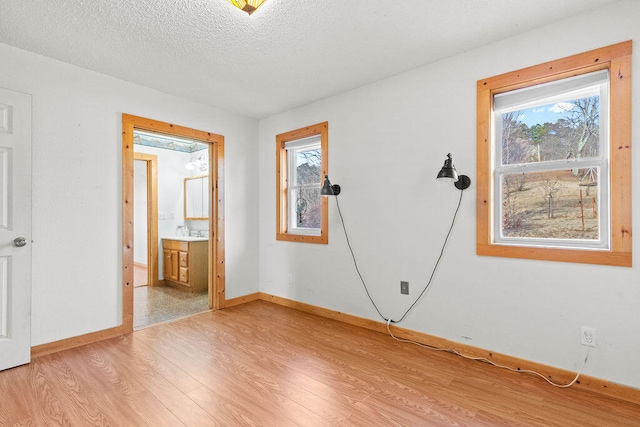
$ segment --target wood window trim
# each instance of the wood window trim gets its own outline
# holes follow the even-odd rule
[[[632,40],[489,78],[477,81],[477,208],[476,229],[477,255],[595,264],[630,267],[632,263],[632,209],[631,152],[631,103],[632,99],[631,72]],[[608,69],[610,74],[610,207],[611,236],[610,247],[608,251],[505,245],[492,243],[493,186],[491,126],[494,94],[500,93],[603,69]]]
[[[276,240],[307,243],[328,244],[328,202],[327,197],[321,197],[321,225],[320,235],[308,235],[288,233],[288,169],[286,143],[292,141],[313,136],[319,135],[321,140],[321,150],[322,154],[321,167],[321,178],[328,174],[328,121],[276,135]]]

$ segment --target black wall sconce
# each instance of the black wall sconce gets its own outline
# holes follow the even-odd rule
[[[340,185],[335,184],[333,186],[329,180],[328,175],[325,175],[323,186],[320,193],[322,196],[339,195],[341,191]]]
[[[452,156],[449,152],[443,166],[438,174],[436,179],[441,181],[454,182],[455,187],[461,190],[467,189],[471,184],[470,178],[466,175],[458,175],[452,160]]]

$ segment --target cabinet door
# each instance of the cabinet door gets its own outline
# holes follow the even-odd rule
[[[171,280],[177,280],[178,272],[178,251],[167,249],[163,249],[164,259],[164,266],[163,270],[165,278]]]
[[[172,274],[171,267],[171,250],[169,249],[163,249],[163,276],[166,278],[170,278]]]

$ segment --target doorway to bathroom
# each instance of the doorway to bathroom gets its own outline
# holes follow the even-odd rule
[[[208,310],[208,269],[209,203],[204,180],[208,179],[209,165],[209,145],[190,140],[146,132],[134,131],[134,305],[133,326],[134,330],[157,323],[191,315]],[[198,193],[194,191],[194,183],[200,184]],[[198,207],[197,215],[192,211]]]
[[[213,308],[220,308],[224,300],[224,227],[222,181],[223,137],[218,135],[133,116],[123,115],[123,329],[125,333],[157,323],[198,313]]]

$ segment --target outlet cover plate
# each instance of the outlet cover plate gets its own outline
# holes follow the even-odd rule
[[[401,294],[409,295],[409,282],[407,281],[401,281],[400,284],[400,290]]]
[[[585,326],[581,327],[581,344],[586,346],[595,347],[596,347],[596,328],[584,327]]]

